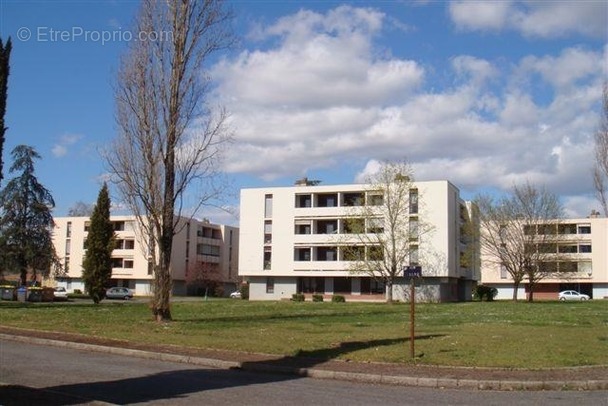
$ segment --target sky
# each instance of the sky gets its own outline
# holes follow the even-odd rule
[[[507,194],[514,185],[529,182],[560,196],[568,217],[585,217],[594,209],[601,209],[592,187],[593,136],[600,122],[602,84],[608,79],[608,2],[604,0],[553,1],[329,1],[229,0],[226,5],[234,11],[233,29],[239,40],[236,46],[210,58],[203,73],[213,80],[208,102],[227,109],[234,140],[225,154],[222,168],[227,177],[225,206],[238,207],[239,188],[289,186],[304,176],[327,185],[360,182],[383,161],[408,161],[413,167],[415,180],[448,180],[458,187],[463,198],[470,199],[479,193]],[[6,121],[8,128],[4,149],[5,183],[10,177],[10,151],[18,144],[32,145],[43,158],[35,164],[39,180],[52,192],[56,203],[53,215],[64,216],[77,201],[93,204],[108,170],[100,154],[117,134],[113,89],[120,57],[126,52],[139,1],[56,1],[0,0],[0,38],[13,40]],[[238,216],[209,208],[196,214],[219,223],[238,225]],[[112,194],[113,202],[120,208],[120,197]]]

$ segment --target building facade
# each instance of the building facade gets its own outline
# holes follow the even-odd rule
[[[383,284],[372,277],[352,272],[352,263],[346,254],[348,248],[343,244],[347,219],[352,213],[353,206],[369,204],[372,185],[318,185],[302,182],[291,187],[241,189],[239,274],[249,283],[250,300],[274,300],[290,298],[296,293],[329,295],[336,294],[348,295],[352,300],[384,300],[386,292]],[[423,278],[418,281],[417,298],[428,301],[454,301],[470,299],[473,286],[480,277],[478,250],[472,250],[465,237],[464,224],[470,217],[471,205],[460,198],[458,188],[446,181],[415,182],[411,191],[417,195],[416,213],[409,213],[432,226],[433,231],[422,239],[411,242],[417,255],[416,262],[423,267]],[[393,299],[407,300],[406,279],[400,276],[393,288]]]
[[[178,231],[173,240],[171,263],[171,271],[173,279],[173,294],[184,295],[201,281],[200,275],[204,272],[223,285],[228,292],[235,288],[238,275],[238,228],[222,225],[212,224],[208,221],[188,220],[184,219],[183,224],[179,224]],[[111,220],[114,225],[116,246],[112,254],[112,268],[111,286],[120,286],[132,289],[135,295],[153,295],[153,272],[148,256],[148,249],[135,216],[111,216]],[[63,266],[64,273],[56,278],[57,285],[65,287],[70,292],[76,290],[85,291],[84,283],[82,279],[82,264],[86,250],[84,246],[90,222],[89,217],[56,217],[54,221],[53,243]]]
[[[575,290],[586,294],[595,299],[608,298],[608,218],[599,217],[596,212],[587,218],[567,219],[556,222],[549,227],[543,227],[554,242],[549,248],[555,252],[556,263],[552,267],[560,272],[549,274],[534,288],[534,299],[558,300],[558,292],[565,290]],[[482,258],[482,284],[494,287],[498,290],[497,299],[512,299],[514,291],[513,279],[499,262],[484,254]],[[529,288],[525,278],[518,289],[517,296],[519,300],[527,298]]]

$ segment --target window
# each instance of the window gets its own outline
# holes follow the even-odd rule
[[[134,261],[132,260],[127,260],[125,259],[123,263],[123,268],[125,268],[132,269],[134,266]]]
[[[576,224],[559,224],[558,227],[558,234],[576,234],[576,230],[577,230]]]
[[[266,270],[270,270],[271,268],[272,257],[270,249],[265,249],[264,254],[263,265],[263,269]]]
[[[409,259],[410,265],[419,265],[419,247],[415,245],[410,247],[409,254]]]
[[[64,258],[64,262],[63,267],[64,265],[64,270],[66,273],[69,272],[69,268],[70,260],[69,256],[67,256]]]
[[[124,240],[124,249],[127,250],[133,250],[135,245],[135,244],[134,240],[127,239],[129,240]]]
[[[410,240],[417,240],[419,236],[419,223],[417,218],[414,217],[409,219],[409,236]]]
[[[343,255],[343,260],[346,261],[360,261],[364,260],[365,254],[365,248],[362,246],[346,246],[342,249]]]
[[[591,234],[591,226],[589,225],[582,225],[578,226],[578,234]]]
[[[220,247],[216,245],[204,244],[198,244],[197,247],[197,254],[200,255],[214,256],[219,257],[220,255]]]
[[[273,203],[273,196],[272,194],[269,194],[265,195],[265,217],[268,218],[272,217]]]
[[[72,230],[72,222],[67,222],[66,231],[66,238],[71,238]]]
[[[125,229],[125,222],[123,221],[114,221],[116,222],[112,222],[114,227],[114,230],[117,231],[124,231]]]
[[[336,261],[337,259],[337,248],[335,247],[318,247],[317,250],[317,258],[315,258],[319,261]]]
[[[384,232],[384,220],[381,218],[372,218],[367,220],[367,233],[375,234],[379,234]]]
[[[333,193],[331,194],[318,194],[317,197],[317,207],[337,207],[337,194]]]
[[[266,293],[269,294],[273,294],[274,292],[274,278],[272,277],[268,277],[266,281]]]
[[[67,239],[69,240],[66,240],[65,249],[65,254],[68,255],[71,253],[71,240]]]
[[[267,219],[264,223],[264,244],[268,244],[272,242],[272,221]]]
[[[411,189],[409,193],[409,210],[410,214],[417,214],[419,209],[418,204],[418,190],[416,189]]]
[[[362,218],[348,218],[344,220],[344,233],[349,234],[360,234],[364,233],[365,229],[365,220]]]
[[[592,248],[591,244],[583,244],[579,245],[579,252],[582,253],[590,253],[592,252]]]
[[[575,245],[559,245],[558,248],[558,252],[561,253],[577,253],[577,246]]]
[[[84,224],[84,231],[87,232],[89,231],[90,227],[90,222],[88,221],[87,220]]]
[[[317,234],[334,234],[338,232],[337,221],[338,220],[318,220],[317,223]]]
[[[354,192],[352,193],[344,193],[343,198],[343,206],[351,207],[354,206],[362,206],[363,204],[364,198],[364,194],[360,192]]]
[[[297,194],[296,197],[295,207],[298,208],[310,208],[312,205],[312,198],[310,194]]]
[[[294,260],[297,261],[310,261],[311,259],[311,249],[308,247],[304,248],[295,248],[294,253]]]
[[[380,193],[374,193],[368,195],[368,205],[373,206],[379,206],[383,205],[384,198],[382,194]]]
[[[306,235],[311,234],[312,227],[311,226],[311,221],[309,220],[296,220],[295,225],[295,234],[300,235]]]
[[[508,271],[506,266],[504,265],[506,264],[501,264],[500,267],[500,278],[503,279],[507,279],[508,275]]]
[[[121,258],[111,258],[111,262],[112,268],[122,268],[123,266],[123,259]]]
[[[380,246],[371,246],[369,247],[368,248],[368,259],[372,261],[382,261],[384,258],[383,252],[383,248]]]
[[[154,266],[153,265],[152,261],[148,261],[148,275],[152,275],[153,273]]]

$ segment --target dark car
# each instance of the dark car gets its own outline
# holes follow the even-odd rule
[[[109,299],[116,299],[129,300],[133,298],[133,294],[131,290],[127,288],[123,287],[113,287],[106,290],[106,298]]]

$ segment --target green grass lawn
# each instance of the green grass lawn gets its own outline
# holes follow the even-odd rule
[[[161,325],[153,321],[147,303],[104,302],[98,306],[88,303],[20,303],[0,301],[0,325],[75,333],[136,342],[169,344],[192,347],[375,362],[410,363],[409,354],[409,305],[374,303],[251,302],[239,300],[210,300],[202,301],[175,302],[172,306],[173,322]],[[416,363],[438,365],[523,368],[537,368],[608,364],[608,301],[597,300],[577,303],[551,302],[482,302],[439,304],[420,304],[416,306]]]

